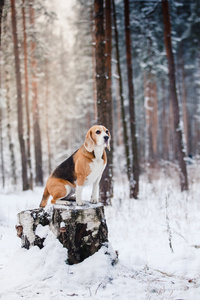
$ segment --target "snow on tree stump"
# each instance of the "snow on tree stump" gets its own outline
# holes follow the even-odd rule
[[[43,248],[45,239],[49,230],[51,230],[62,244],[68,249],[68,258],[67,263],[72,264],[79,263],[96,252],[104,245],[108,242],[108,231],[104,214],[104,208],[102,203],[94,204],[88,203],[84,206],[77,206],[75,202],[71,202],[71,206],[57,205],[45,209],[41,208],[23,211],[18,214],[18,225],[16,226],[17,234],[22,239],[22,247],[28,249],[33,246],[38,246],[39,248]]]

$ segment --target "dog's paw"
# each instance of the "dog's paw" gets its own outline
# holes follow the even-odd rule
[[[95,204],[99,201],[97,199],[93,198],[89,201],[92,203]]]
[[[81,206],[85,205],[85,202],[81,200],[75,202],[78,204],[76,205]]]

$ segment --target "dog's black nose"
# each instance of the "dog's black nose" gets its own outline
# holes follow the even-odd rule
[[[109,136],[104,136],[104,140],[107,142],[109,138]]]

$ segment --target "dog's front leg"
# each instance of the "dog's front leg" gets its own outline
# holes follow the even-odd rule
[[[98,190],[99,184],[101,177],[100,175],[95,182],[93,184],[92,194],[90,202],[95,204],[96,203],[98,202]]]
[[[86,202],[82,201],[82,194],[83,186],[77,185],[76,188],[76,203],[81,206],[84,205],[86,204],[84,203]]]

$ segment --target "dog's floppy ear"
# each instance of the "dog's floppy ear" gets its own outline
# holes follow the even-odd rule
[[[90,152],[94,151],[94,148],[95,144],[93,139],[92,138],[92,132],[93,131],[89,130],[85,138],[85,140],[84,145],[87,151]]]
[[[109,151],[110,151],[110,145],[111,135],[109,131],[108,130],[108,134],[109,138],[107,146],[106,146]],[[105,130],[106,131],[107,131],[106,127]]]
[[[110,140],[111,136],[108,141],[107,149],[110,151]]]
[[[107,148],[110,152],[110,145],[111,135],[109,131],[108,133],[109,138]]]

